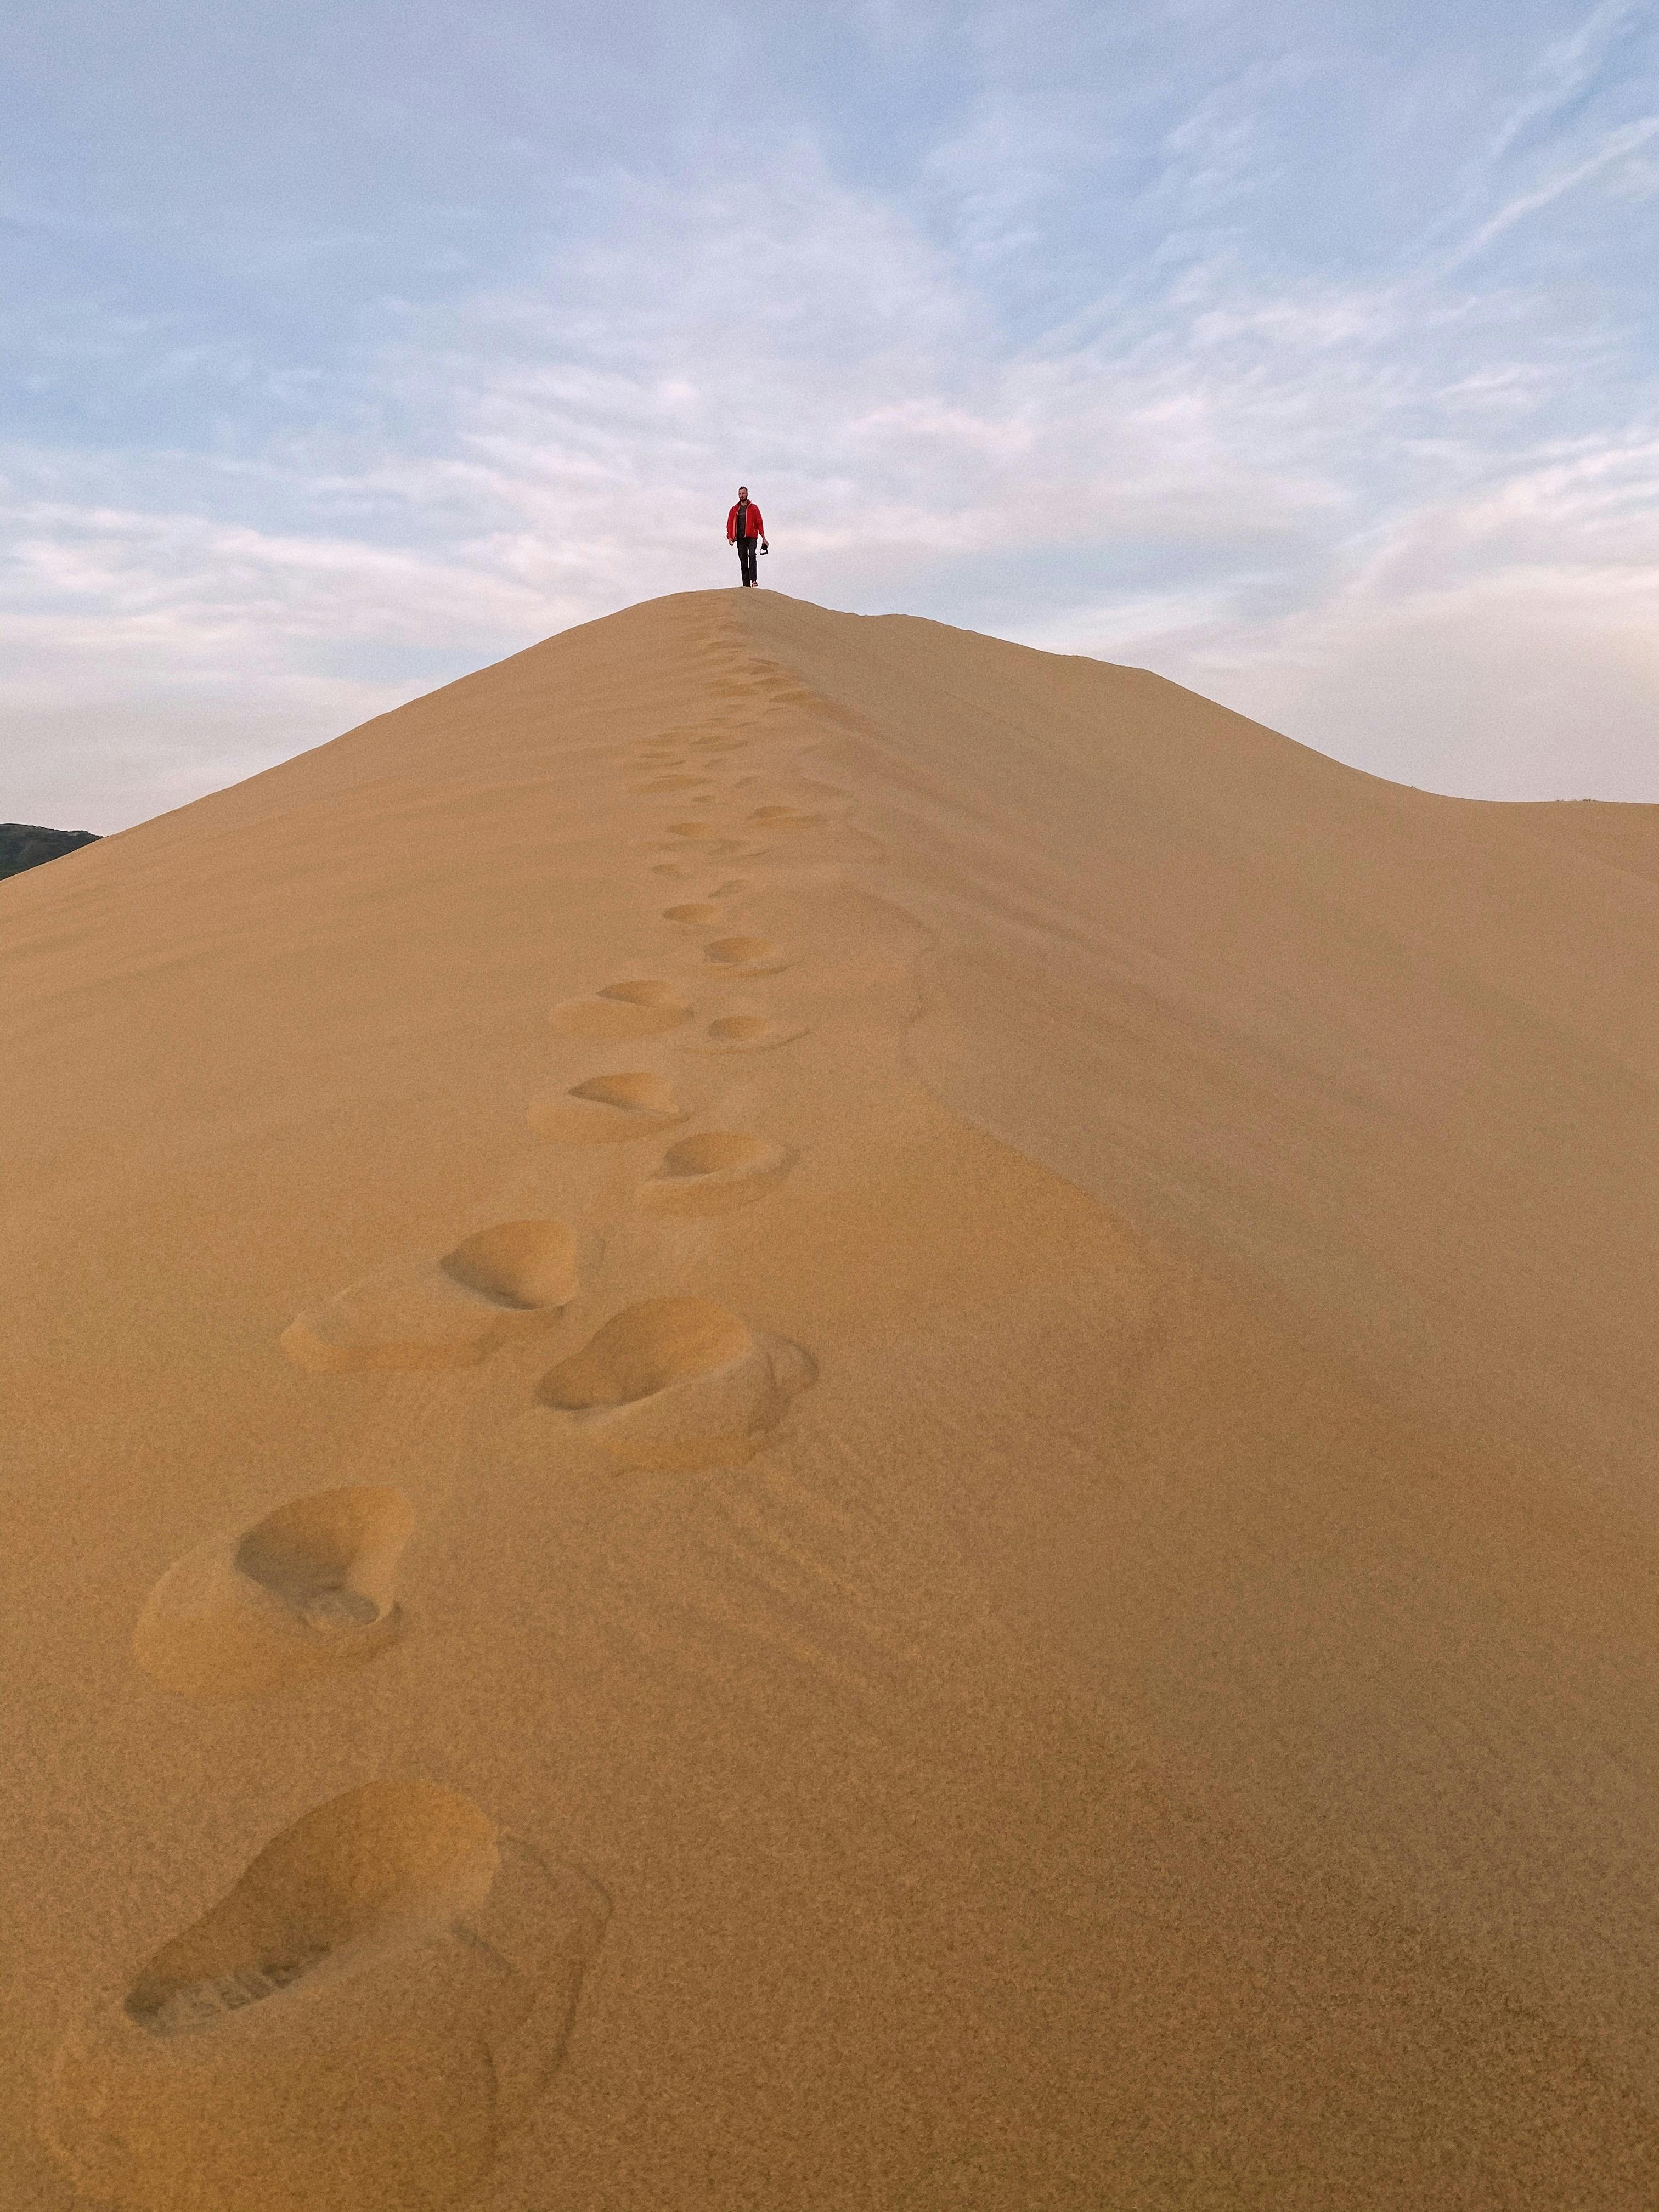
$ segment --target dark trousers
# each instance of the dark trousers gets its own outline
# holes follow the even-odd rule
[[[736,540],[739,556],[743,586],[747,587],[757,586],[757,540],[751,537],[740,537]]]

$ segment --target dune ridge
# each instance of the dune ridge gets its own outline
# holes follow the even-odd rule
[[[1387,2206],[1646,2206],[1658,2192],[1650,1511],[1659,808],[1477,805],[1381,784],[1152,677],[897,617],[853,618],[771,594],[682,594],[563,634],[240,786],[0,887],[0,940],[15,1047],[6,1070],[7,1803],[9,1959],[0,2163],[28,2212],[94,2200],[218,2212],[434,2204]]]

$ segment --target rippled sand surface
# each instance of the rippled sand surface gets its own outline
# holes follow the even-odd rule
[[[750,592],[661,599],[552,639],[240,786],[0,885],[4,1698],[0,1700],[0,2204],[6,2212],[366,2212],[1069,2207],[1649,2209],[1659,2198],[1655,1326],[1659,1230],[1659,807],[1457,802],[1364,776],[1142,672]]]

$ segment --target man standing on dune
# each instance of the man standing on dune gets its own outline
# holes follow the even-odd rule
[[[763,519],[758,507],[750,501],[747,487],[739,486],[737,502],[729,511],[727,525],[728,544],[736,543],[739,555],[743,587],[756,586],[757,539],[763,551],[768,550]]]

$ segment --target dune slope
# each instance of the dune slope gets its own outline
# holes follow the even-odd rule
[[[1142,672],[1042,654],[931,624],[725,592],[663,599],[557,637],[233,789],[3,885],[5,1503],[0,2189],[32,2212],[104,2201],[169,2212],[789,2206],[1647,2207],[1659,2196],[1653,1479],[1659,808],[1459,803],[1352,772]]]

